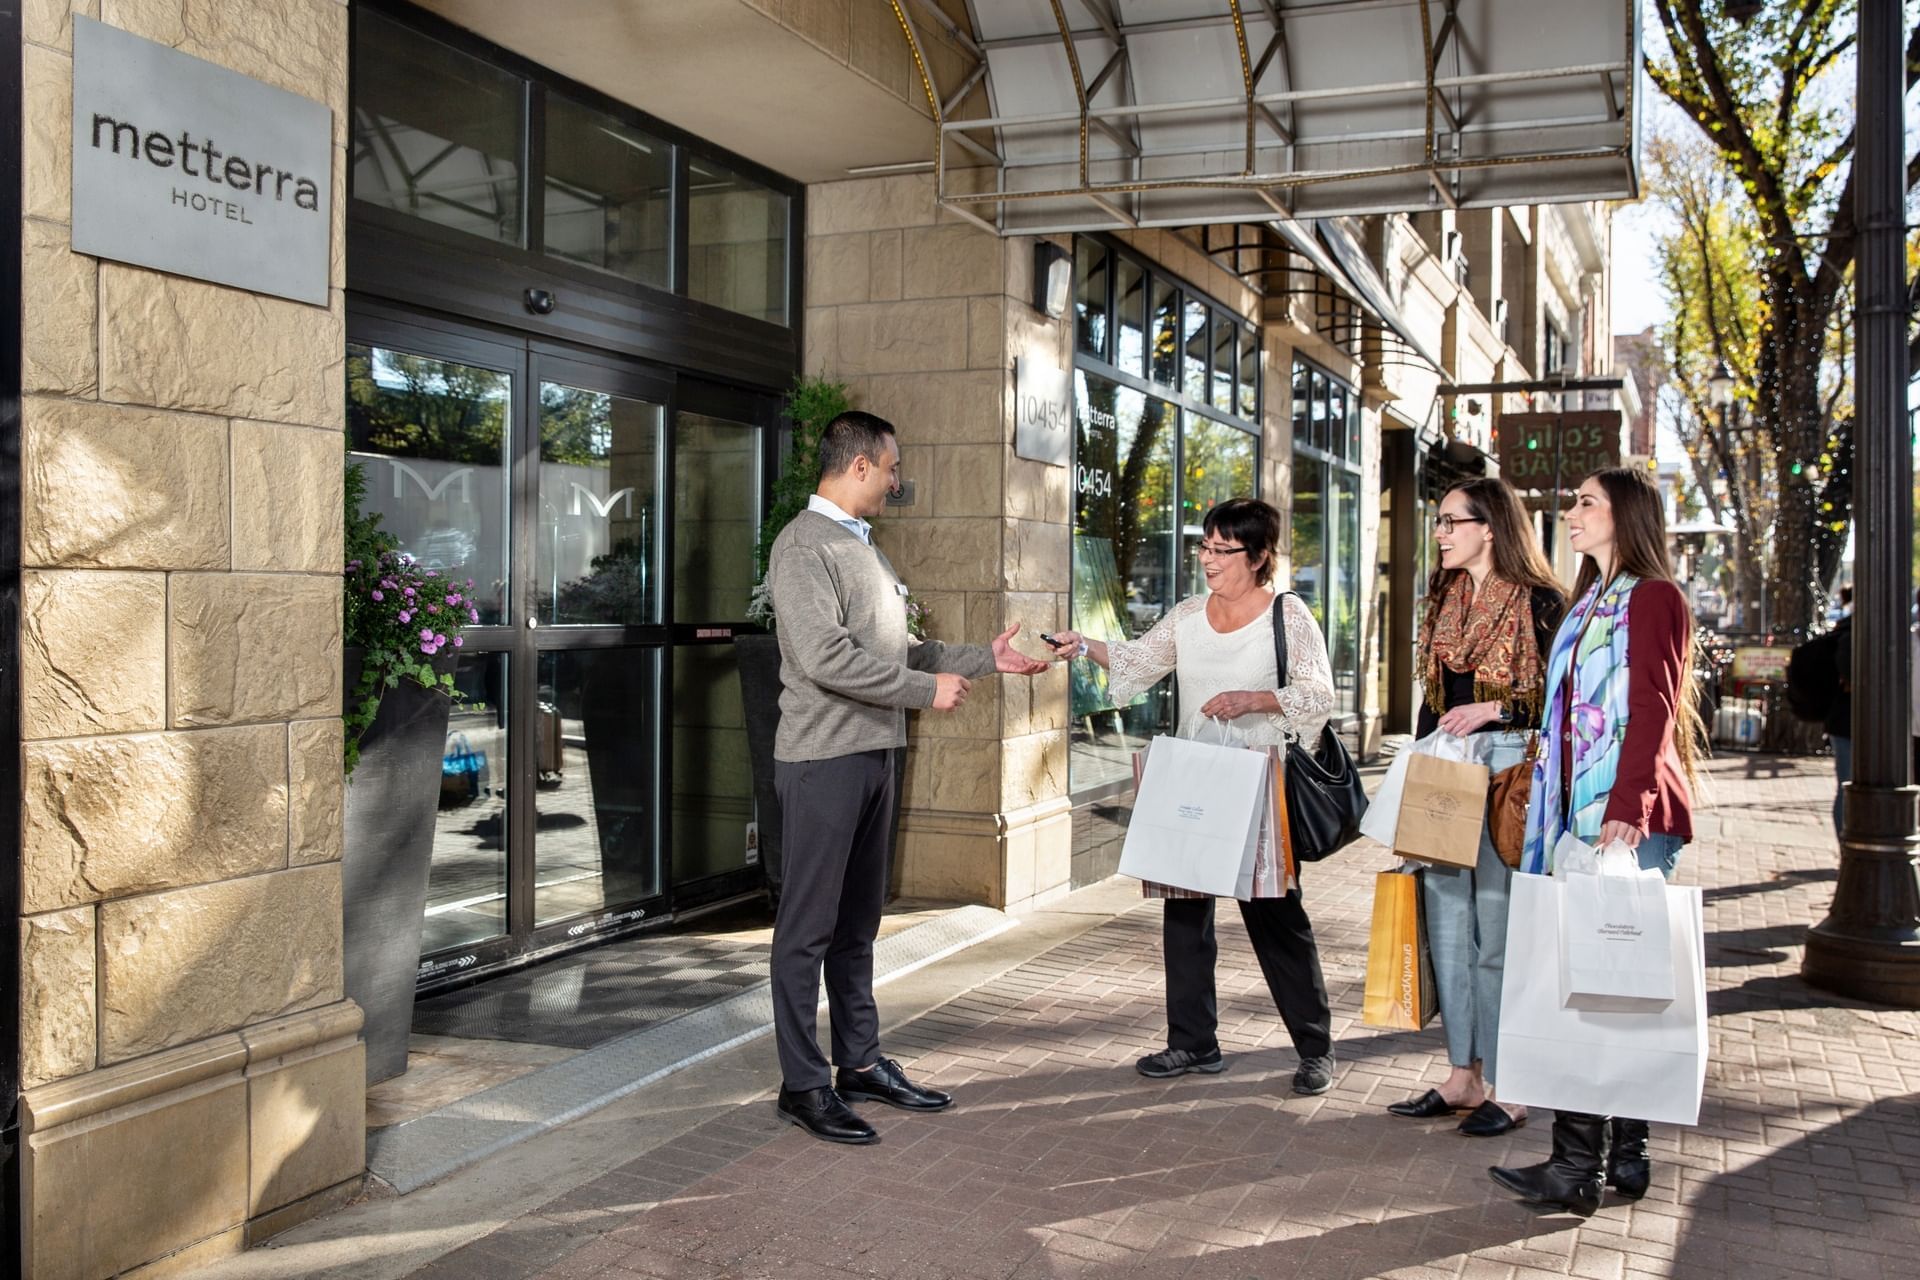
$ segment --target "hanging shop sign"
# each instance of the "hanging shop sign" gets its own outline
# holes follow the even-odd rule
[[[327,305],[330,279],[332,112],[323,104],[77,14],[74,20],[72,155],[72,249],[81,253],[318,305]]]
[[[1501,476],[1518,489],[1551,492],[1574,489],[1591,472],[1620,465],[1622,416],[1616,409],[1603,412],[1582,411],[1502,414],[1498,423]]]
[[[1017,456],[1054,465],[1066,466],[1070,455],[1072,412],[1071,375],[1056,365],[1025,356],[1016,357],[1016,430],[1015,451]]]

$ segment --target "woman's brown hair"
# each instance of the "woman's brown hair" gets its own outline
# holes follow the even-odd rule
[[[1609,501],[1613,523],[1613,573],[1678,584],[1667,549],[1667,537],[1663,504],[1658,490],[1644,470],[1622,467],[1599,470],[1587,478],[1602,486]],[[1692,620],[1688,617],[1674,724],[1674,745],[1690,782],[1696,782],[1696,744],[1706,741],[1705,725],[1699,713]],[[1583,557],[1574,592],[1575,601],[1581,599],[1599,578],[1599,564],[1589,555]]]
[[[1503,580],[1531,588],[1550,589],[1564,600],[1565,591],[1545,557],[1517,493],[1509,483],[1499,477],[1480,477],[1455,484],[1447,492],[1463,495],[1474,518],[1485,521],[1493,536],[1494,574]],[[1438,609],[1450,585],[1468,570],[1436,568],[1429,579],[1426,598],[1428,614]]]

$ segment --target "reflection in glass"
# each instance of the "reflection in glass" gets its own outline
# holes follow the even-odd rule
[[[1076,339],[1078,349],[1101,359],[1107,359],[1108,318],[1107,313],[1107,250],[1096,241],[1082,237],[1076,242],[1075,291]]]
[[[1170,386],[1176,384],[1179,344],[1180,297],[1178,290],[1172,285],[1156,279],[1152,289],[1153,302],[1151,318],[1151,379],[1158,383]]]
[[[520,198],[524,81],[373,12],[357,8],[352,78],[353,140],[352,196],[356,199],[499,242],[521,245]]]
[[[1123,371],[1139,376],[1145,376],[1145,350],[1146,282],[1144,270],[1131,259],[1119,258],[1116,271],[1116,301],[1118,344],[1116,362]]]
[[[1311,375],[1307,366],[1296,360],[1292,372],[1292,422],[1295,445],[1305,445],[1309,443],[1309,414]]]
[[[1208,362],[1209,356],[1208,309],[1204,304],[1191,299],[1186,302],[1184,316],[1184,356],[1182,386],[1183,393],[1194,401],[1205,403],[1208,399]]]
[[[439,785],[439,799],[422,940],[423,956],[506,934],[506,843],[509,764],[507,749],[507,655],[466,653],[460,657],[454,676],[460,694],[450,714]]]
[[[1196,548],[1201,540],[1206,512],[1230,498],[1255,496],[1256,436],[1235,427],[1189,413],[1182,442],[1184,485],[1182,492],[1182,554],[1186,579],[1183,593],[1190,594],[1205,590],[1205,580],[1199,568]]]
[[[1328,378],[1322,373],[1315,371],[1312,376],[1312,397],[1309,441],[1312,446],[1319,449],[1329,449],[1333,446],[1328,423],[1330,404]]]
[[[1222,412],[1232,412],[1234,408],[1235,362],[1237,350],[1237,326],[1216,315],[1213,361],[1212,405]]]
[[[556,624],[645,624],[659,622],[658,556],[659,520],[658,500],[663,409],[643,401],[543,381],[540,387],[541,466],[536,588],[541,620]]]
[[[689,164],[688,224],[689,228],[688,293],[691,298],[776,324],[787,324],[788,231],[789,199],[709,160],[694,158]]]
[[[1348,409],[1346,423],[1347,445],[1346,456],[1356,463],[1361,461],[1363,446],[1362,415],[1360,399],[1358,393],[1350,392],[1348,396]]]
[[[1292,471],[1291,559],[1293,577],[1292,586],[1324,628],[1326,617],[1325,464],[1315,458],[1296,454]]]
[[[1337,467],[1332,469],[1334,503],[1330,521],[1334,536],[1329,617],[1325,621],[1335,688],[1335,709],[1349,714],[1358,712],[1360,617],[1361,608],[1359,551],[1360,543],[1360,478],[1357,472]]]
[[[753,816],[751,772],[740,686],[732,645],[678,646],[673,655],[673,811],[673,878],[676,886],[745,868],[749,864],[748,835]]]
[[[1259,331],[1249,327],[1242,331],[1238,368],[1238,412],[1242,417],[1252,419],[1258,416]]]
[[[557,94],[548,94],[546,113],[545,191],[543,247],[548,254],[618,274],[633,281],[663,289],[670,287],[670,247],[672,146],[614,118],[572,102]]]
[[[675,476],[673,545],[675,620],[682,623],[743,620],[753,585],[761,488],[759,428],[690,412],[678,414],[675,439]]]
[[[507,621],[507,456],[511,411],[511,377],[504,372],[359,344],[349,344],[346,363],[349,462],[362,465],[366,478],[365,510],[382,515],[382,530],[397,538],[401,549],[429,567],[474,584],[471,594],[483,625]]]
[[[535,842],[535,924],[623,906],[661,893],[655,774],[657,649],[596,649],[542,653],[540,660],[540,703],[535,714],[539,777]]]
[[[1173,447],[1177,414],[1170,405],[1096,376],[1075,371],[1076,499],[1073,545],[1072,626],[1090,637],[1106,640],[1138,638],[1174,604],[1175,530]],[[1171,686],[1164,682],[1125,708],[1116,708],[1108,696],[1107,673],[1089,661],[1071,664],[1070,786],[1078,791],[1131,778],[1131,754],[1172,723]]]
[[[1338,383],[1328,382],[1327,434],[1324,446],[1328,451],[1343,457],[1347,442],[1346,423],[1346,392],[1344,387]]]

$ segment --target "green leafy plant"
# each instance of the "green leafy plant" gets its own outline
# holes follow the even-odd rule
[[[819,480],[819,438],[832,419],[852,406],[846,385],[818,377],[804,375],[797,378],[784,403],[785,412],[792,425],[791,443],[784,467],[774,485],[770,510],[762,528],[756,555],[756,579],[747,610],[748,619],[771,630],[775,621],[766,575],[773,542],[789,521],[806,509]]]
[[[360,464],[351,464],[346,471],[346,562],[344,572],[344,628],[346,645],[364,651],[357,687],[348,691],[344,715],[344,768],[349,775],[358,763],[361,739],[376,717],[383,694],[405,680],[451,697],[457,696],[452,675],[435,671],[430,660],[448,647],[462,648],[464,627],[478,621],[478,612],[470,597],[471,579],[462,584],[422,565],[398,548],[396,539],[379,529],[380,514],[361,511],[367,484]]]

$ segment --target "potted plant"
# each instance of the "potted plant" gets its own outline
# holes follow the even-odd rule
[[[453,670],[464,627],[479,620],[465,585],[417,563],[379,528],[379,513],[361,513],[366,478],[356,463],[346,473],[346,564],[344,573],[345,701],[343,716],[347,782],[343,842],[343,955],[345,990],[364,1010],[367,1083],[404,1073],[434,836],[447,725],[454,692]]]
[[[781,809],[774,783],[774,748],[780,716],[781,659],[775,630],[778,626],[766,577],[773,543],[789,521],[806,509],[819,478],[819,440],[825,428],[836,416],[852,407],[846,385],[817,377],[798,377],[784,404],[792,429],[789,452],[774,486],[772,504],[762,528],[756,559],[756,577],[746,617],[766,632],[735,635],[734,641],[741,684],[753,777],[758,844],[770,907],[777,908],[782,877]],[[897,843],[905,769],[905,751],[895,758],[895,791],[887,883],[892,886],[891,843]],[[911,634],[924,639],[929,610],[918,598],[907,597],[908,626]]]

